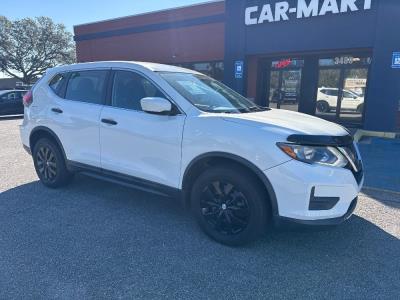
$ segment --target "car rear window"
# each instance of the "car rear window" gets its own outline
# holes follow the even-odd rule
[[[49,86],[53,91],[56,94],[60,97],[62,97],[62,89],[66,82],[67,78],[67,74],[58,74],[56,75],[55,75],[51,81],[50,80]]]

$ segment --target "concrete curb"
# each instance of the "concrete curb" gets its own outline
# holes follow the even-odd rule
[[[387,132],[369,131],[360,129],[358,130],[357,130],[354,136],[354,140],[357,142],[358,142],[364,137],[376,137],[383,138],[394,139],[400,137],[400,136],[398,133],[392,132]]]

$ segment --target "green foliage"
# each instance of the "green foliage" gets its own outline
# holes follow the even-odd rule
[[[0,16],[0,71],[17,78],[27,84],[29,84],[49,68],[62,64],[67,64],[75,62],[75,47],[72,34],[68,32],[63,24],[56,24],[48,17],[29,18],[13,21],[8,20],[5,16]]]

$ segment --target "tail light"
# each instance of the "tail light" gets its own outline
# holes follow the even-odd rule
[[[33,102],[33,95],[32,90],[28,91],[23,97],[23,103],[25,107],[26,107],[30,106]]]

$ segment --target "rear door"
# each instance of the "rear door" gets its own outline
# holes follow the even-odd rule
[[[103,169],[173,187],[179,187],[181,157],[181,146],[185,115],[181,112],[173,116],[149,114],[141,110],[140,100],[145,97],[162,97],[168,99],[167,95],[151,81],[141,74],[130,71],[116,70],[111,78],[112,88],[110,95],[109,105],[104,108],[101,114],[100,138],[101,144],[101,163]]]
[[[51,128],[56,132],[62,143],[68,160],[73,162],[100,168],[100,154],[99,131],[100,113],[104,106],[107,83],[109,72],[107,69],[96,69],[77,71],[57,75],[50,81],[50,87],[56,95],[53,101],[49,107],[49,113],[51,121]]]

